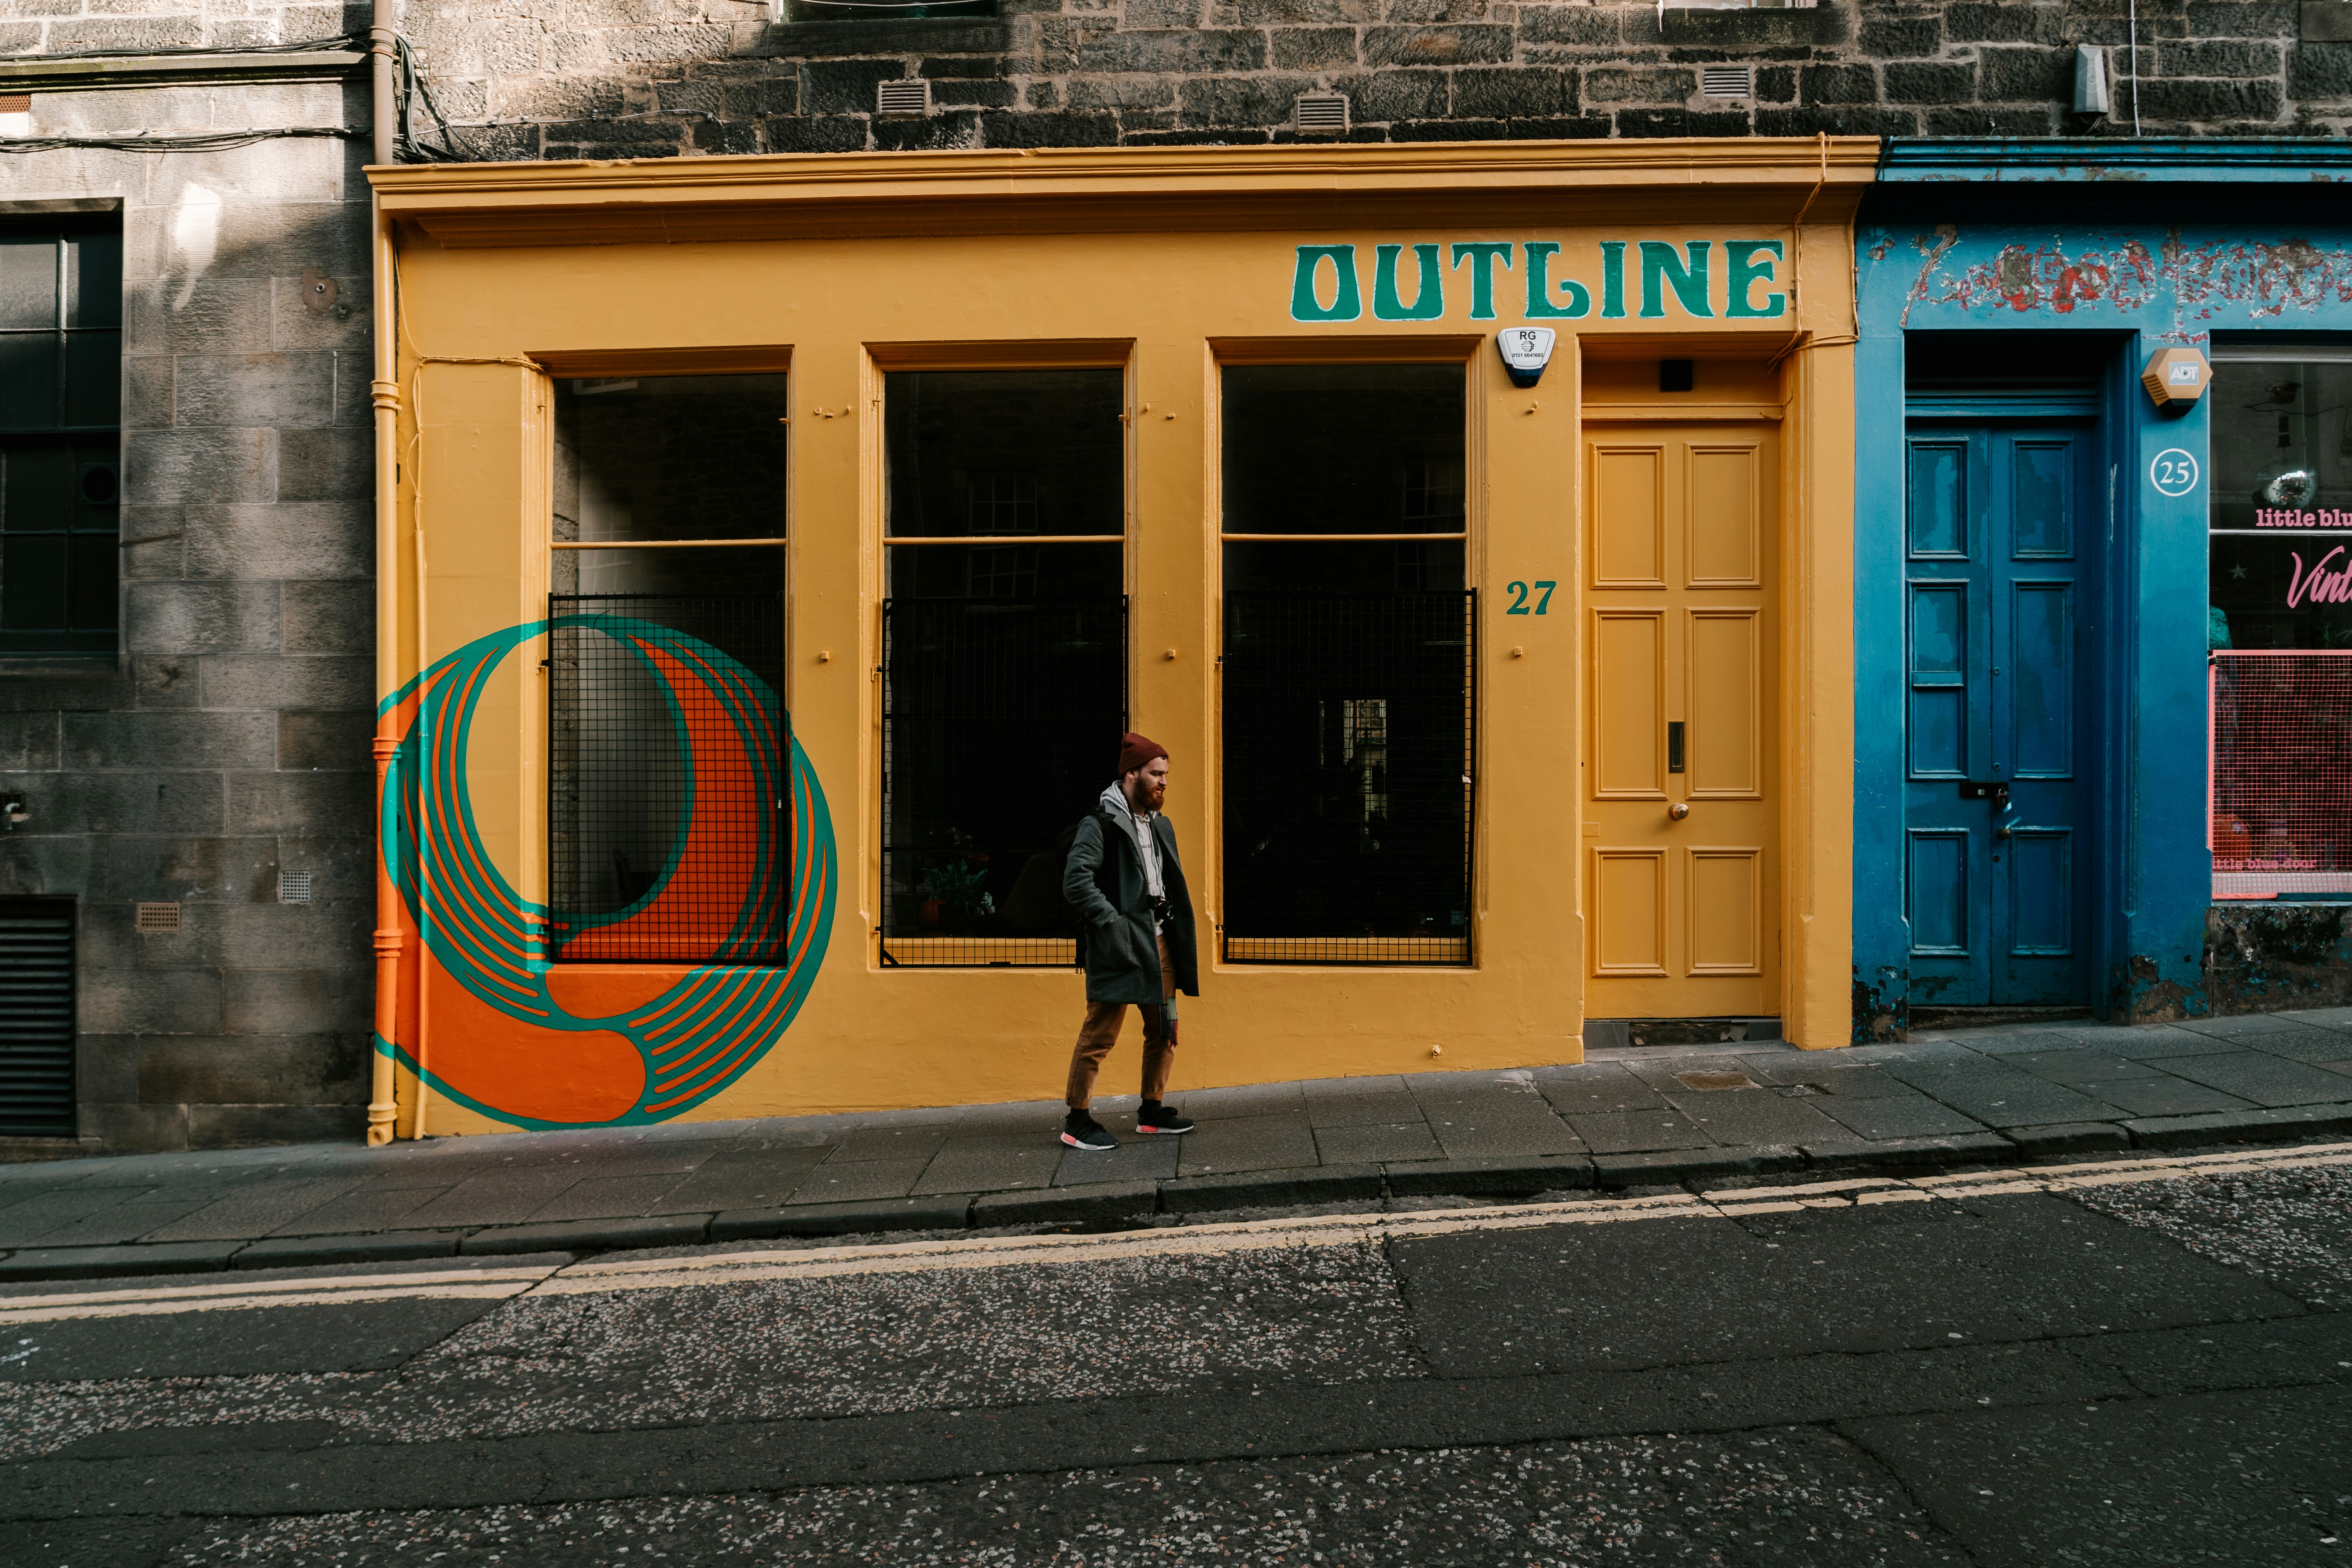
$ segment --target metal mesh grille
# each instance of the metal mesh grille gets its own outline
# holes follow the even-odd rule
[[[1224,958],[1234,963],[1456,964],[1468,963],[1475,742],[1475,592],[1346,593],[1229,592],[1223,666]]]
[[[2352,894],[2352,652],[2213,652],[2211,659],[2212,752],[2210,841],[2215,898],[2259,898],[2313,893]]]
[[[1122,595],[1057,598],[892,598],[884,602],[883,963],[904,965],[1069,966],[1076,959],[1070,916],[1060,897],[1055,851],[1062,830],[1083,816],[1111,777],[1127,717],[1127,602]]]
[[[779,962],[790,907],[789,725],[781,703],[783,616],[780,595],[711,596],[653,595],[552,595],[551,604],[550,664],[551,834],[550,957],[557,962],[767,964]]]
[[[74,906],[66,900],[0,900],[0,1136],[70,1137],[76,1132]]]

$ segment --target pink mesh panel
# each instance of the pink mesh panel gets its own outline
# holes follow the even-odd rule
[[[2215,899],[2254,899],[2308,893],[2352,893],[2352,651],[2215,651],[2210,654],[2211,740],[2210,836]]]

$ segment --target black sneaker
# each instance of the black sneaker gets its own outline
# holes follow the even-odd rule
[[[1118,1148],[1118,1142],[1084,1110],[1073,1110],[1068,1112],[1060,1138],[1062,1142],[1073,1148],[1094,1152],[1106,1152]]]
[[[1142,1134],[1181,1134],[1193,1130],[1196,1124],[1175,1109],[1164,1104],[1147,1102],[1139,1107],[1136,1130]]]

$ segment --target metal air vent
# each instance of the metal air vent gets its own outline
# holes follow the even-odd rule
[[[916,118],[927,116],[930,110],[930,83],[927,79],[910,78],[878,82],[877,89],[877,114],[886,118]]]
[[[1750,66],[1715,66],[1703,68],[1701,74],[1701,96],[1712,99],[1741,99],[1754,97],[1754,68]]]
[[[75,1133],[75,907],[67,900],[0,900],[0,1136],[70,1137]]]
[[[182,930],[182,905],[175,902],[141,902],[135,905],[134,926],[139,932],[173,932]]]
[[[1297,95],[1295,100],[1294,116],[1295,130],[1300,134],[1332,135],[1347,133],[1350,125],[1350,100],[1347,94],[1336,92],[1308,92]]]
[[[312,872],[309,870],[281,870],[278,880],[278,900],[281,904],[309,904],[312,900]]]

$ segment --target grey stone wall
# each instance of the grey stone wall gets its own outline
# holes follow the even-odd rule
[[[86,1147],[119,1152],[358,1135],[365,1118],[373,886],[371,835],[372,557],[368,208],[360,143],[310,139],[202,153],[73,149],[0,155],[0,211],[61,197],[119,201],[126,235],[121,657],[81,660],[0,659],[0,784],[26,794],[32,820],[0,838],[0,894],[69,897],[79,900],[80,1131]],[[284,41],[341,33],[349,19],[338,6],[99,0],[16,0],[0,9],[0,51]],[[41,93],[33,103],[37,136],[79,136],[368,123],[364,81]],[[138,901],[180,901],[183,930],[142,936],[132,929]],[[279,903],[280,869],[313,872],[313,903]],[[0,1159],[54,1152],[0,1140]]]
[[[1665,11],[1648,2],[1507,4],[1500,0],[1002,0],[996,18],[771,22],[761,0],[407,0],[404,23],[470,153],[509,158],[633,157],[719,153],[1248,142],[1286,140],[1296,94],[1328,88],[1349,94],[1357,138],[1376,141],[1843,133],[1947,136],[2131,135],[2134,101],[2126,0],[1832,0],[1812,7]],[[2139,0],[2137,101],[2142,135],[2343,135],[2352,124],[2352,28],[2329,24],[2352,0]],[[2101,118],[2071,112],[2076,44],[2111,47],[2116,112]],[[911,74],[931,79],[934,112],[923,120],[877,119],[875,83]],[[1698,73],[1707,63],[1755,66],[1753,98],[1705,98]]]

